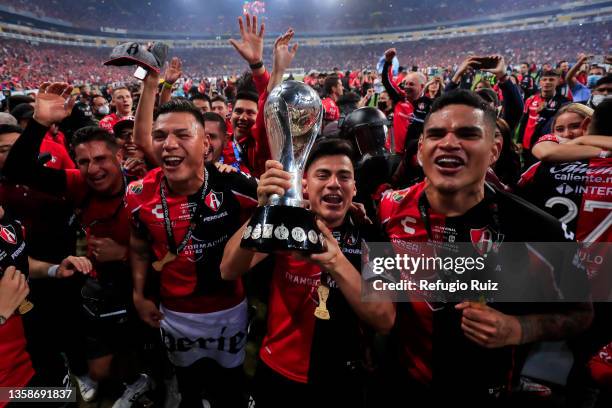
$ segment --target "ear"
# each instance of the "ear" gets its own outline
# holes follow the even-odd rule
[[[422,167],[423,167],[422,155],[422,151],[423,135],[421,134],[419,138],[418,144],[417,157],[418,164]]]
[[[489,162],[489,166],[491,166],[495,163],[497,162],[501,153],[503,145],[503,137],[495,137],[494,135],[494,142],[491,150],[491,154]]]
[[[307,182],[306,173],[303,174],[302,183],[302,189],[303,197],[306,201],[308,198],[308,184]]]
[[[122,148],[118,148],[117,152],[115,154],[116,158],[120,164],[121,162],[122,164],[124,157],[124,153]]]
[[[583,135],[587,135],[589,126],[591,124],[592,120],[592,118],[590,117],[586,117],[582,122],[580,126],[581,129],[583,133]]]

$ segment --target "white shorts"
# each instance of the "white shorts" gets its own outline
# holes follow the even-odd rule
[[[210,313],[201,313],[197,314],[177,312],[165,308],[161,304],[160,309],[164,316],[161,322],[161,334],[171,362],[175,365],[181,367],[186,367],[205,357],[213,359],[226,368],[232,368],[240,365],[244,362],[247,333],[247,303],[245,299],[241,303],[229,309]]]

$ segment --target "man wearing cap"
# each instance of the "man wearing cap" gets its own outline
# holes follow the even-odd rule
[[[110,114],[101,119],[99,125],[102,128],[107,130],[112,133],[113,131],[113,127],[119,120],[132,115],[133,102],[131,93],[127,87],[121,87],[113,90],[111,104],[115,109],[115,113]]]

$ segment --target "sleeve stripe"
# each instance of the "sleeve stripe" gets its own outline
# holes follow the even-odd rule
[[[241,193],[234,190],[231,190],[234,195],[245,198],[246,199],[254,202],[258,202],[258,200],[257,199],[247,195]]]

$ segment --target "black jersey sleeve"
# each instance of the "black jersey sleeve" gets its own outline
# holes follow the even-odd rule
[[[24,184],[43,192],[54,194],[65,191],[67,186],[66,173],[62,170],[48,168],[38,162],[38,156],[41,144],[48,128],[31,119],[22,134],[13,145],[7,157],[3,168],[2,173],[9,181],[20,184]]]

